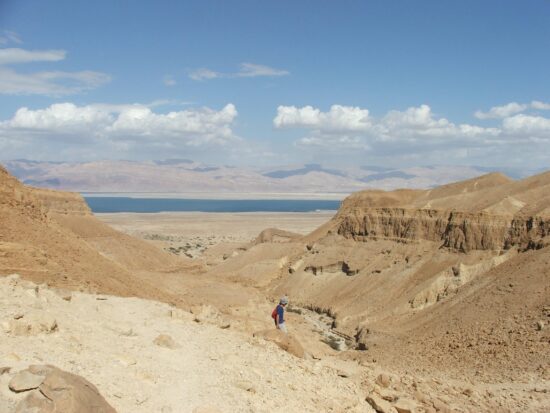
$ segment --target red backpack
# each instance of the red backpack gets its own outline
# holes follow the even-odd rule
[[[275,321],[277,318],[277,314],[278,304],[272,312],[271,318],[272,317]]]

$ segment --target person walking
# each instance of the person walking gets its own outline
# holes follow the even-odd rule
[[[274,310],[272,314],[275,324],[276,328],[280,330],[286,334],[287,332],[284,315],[285,311],[285,307],[287,306],[289,301],[287,297],[283,296],[280,300],[279,304],[277,306]]]

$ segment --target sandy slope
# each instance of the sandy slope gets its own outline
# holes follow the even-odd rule
[[[97,386],[103,396],[120,412],[191,412],[200,407],[216,407],[221,412],[267,412],[282,410],[293,412],[346,411],[366,412],[371,411],[364,399],[363,393],[355,381],[338,376],[337,369],[325,367],[319,361],[299,359],[277,348],[274,344],[229,330],[222,330],[212,325],[194,323],[191,314],[180,312],[176,319],[170,315],[174,308],[162,303],[132,298],[124,298],[73,293],[71,301],[66,301],[49,289],[41,288],[35,293],[34,285],[11,278],[0,278],[0,312],[4,325],[17,314],[29,318],[31,313],[46,313],[57,320],[58,329],[54,332],[28,336],[0,332],[0,353],[3,366],[12,367],[12,374],[32,364],[52,364],[86,378]],[[13,374],[0,375],[0,396],[13,403],[22,398],[7,389],[7,383]],[[176,343],[176,348],[164,348],[153,343],[159,334],[169,334]]]

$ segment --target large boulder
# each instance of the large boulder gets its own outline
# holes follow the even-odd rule
[[[254,337],[258,337],[268,341],[274,342],[277,346],[291,354],[297,357],[302,358],[306,358],[306,353],[303,348],[300,342],[291,334],[284,334],[281,330],[275,329],[270,329],[268,330],[264,330],[254,333]]]
[[[53,366],[47,365],[32,365],[28,369],[18,373],[12,380],[15,383],[10,383],[10,389],[14,387],[23,391],[24,387],[33,388],[24,399],[20,401],[16,408],[15,413],[25,413],[29,412],[38,413],[116,413],[115,409],[103,398],[95,386],[81,377],[61,370]]]

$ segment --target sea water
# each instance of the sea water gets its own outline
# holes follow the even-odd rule
[[[193,211],[202,212],[307,212],[333,210],[338,210],[341,201],[335,200],[260,200],[194,199],[148,198],[110,197],[84,197],[93,212],[98,213],[132,212],[137,213],[144,213]]]

